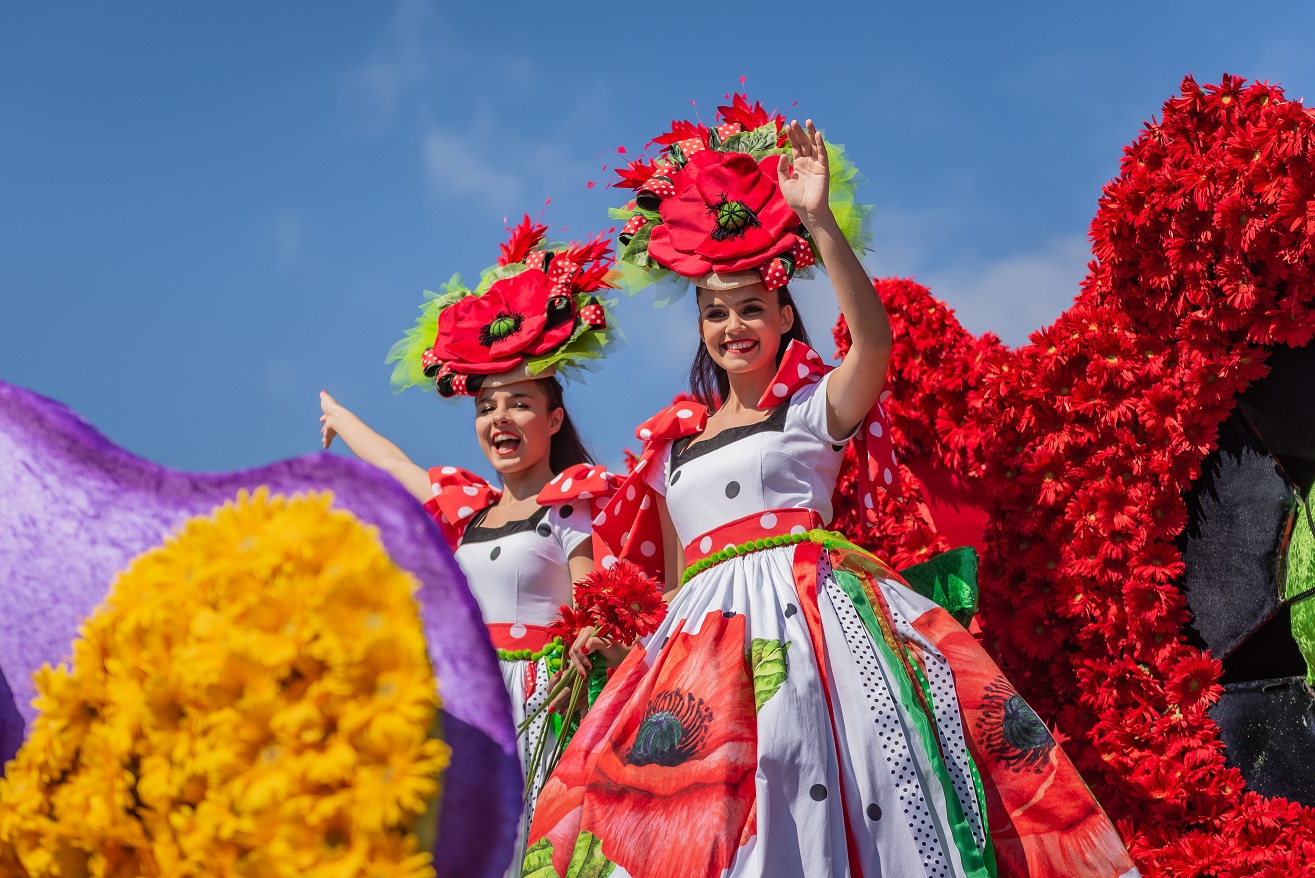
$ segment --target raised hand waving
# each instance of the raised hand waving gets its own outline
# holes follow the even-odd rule
[[[785,130],[791,150],[789,155],[781,155],[778,165],[778,183],[784,200],[806,224],[812,219],[819,218],[829,212],[829,165],[828,156],[823,139],[811,120],[807,120],[804,128],[796,121],[791,121]]]

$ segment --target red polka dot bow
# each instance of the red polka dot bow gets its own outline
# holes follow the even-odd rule
[[[858,467],[859,493],[869,525],[877,524],[874,489],[885,490],[893,496],[899,496],[900,490],[897,464],[889,431],[889,422],[879,400],[866,415],[858,431],[851,440],[860,459],[867,460],[867,465]],[[759,402],[759,407],[774,406],[787,399],[801,388],[817,381],[834,368],[824,362],[819,354],[810,347],[796,340],[792,340],[770,385]],[[882,401],[890,394],[886,390],[881,396]]]
[[[579,464],[568,468],[554,477],[537,495],[537,500],[541,505],[552,506],[579,500],[604,499],[611,495],[619,479],[608,472],[605,467],[598,465]]]
[[[559,312],[565,314],[574,313],[578,305],[574,292],[585,272],[583,265],[577,261],[546,251],[533,251],[524,260],[527,265],[543,272],[551,283],[550,307],[555,303]],[[578,309],[580,319],[590,327],[601,329],[607,326],[605,311],[598,297],[589,297]]]
[[[552,285],[552,295],[573,300],[574,291],[573,284],[583,272],[583,266],[578,262],[545,250],[533,251],[523,260],[525,264],[544,273]]]
[[[493,487],[478,475],[457,467],[430,468],[429,475],[434,496],[424,503],[424,507],[439,526],[450,548],[455,551],[467,526],[475,514],[498,501],[502,492]]]
[[[635,434],[647,444],[634,469],[616,490],[608,504],[594,519],[595,538],[605,547],[605,553],[594,557],[599,566],[606,569],[619,560],[631,561],[656,578],[664,578],[664,559],[661,524],[653,498],[653,491],[644,478],[645,472],[675,439],[698,433],[705,427],[708,410],[698,403],[686,401],[670,406],[640,425]]]
[[[619,476],[609,473],[604,466],[581,465],[569,468],[558,474],[542,489],[536,498],[542,506],[556,506],[587,502],[591,518],[601,512],[622,481]],[[608,553],[608,549],[595,529],[592,536],[592,547],[596,567]]]

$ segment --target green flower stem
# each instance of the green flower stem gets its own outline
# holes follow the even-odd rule
[[[549,762],[546,772],[546,776],[550,776],[557,765],[564,751],[568,738],[566,731],[568,725],[576,710],[580,696],[585,687],[585,679],[575,674],[572,685],[572,689],[567,709],[565,713],[562,734],[557,737],[553,754]]]
[[[522,721],[517,728],[517,737],[521,736],[536,719],[546,711],[555,699],[571,683],[570,676],[559,679],[550,690],[545,701]]]

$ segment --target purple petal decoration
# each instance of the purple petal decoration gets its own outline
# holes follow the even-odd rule
[[[439,531],[418,503],[386,475],[357,461],[324,454],[284,461],[264,468],[228,474],[185,474],[142,460],[116,446],[63,405],[0,380],[0,760],[13,758],[34,715],[32,674],[41,664],[67,661],[80,624],[102,600],[114,576],[142,552],[157,545],[192,516],[205,515],[243,490],[266,486],[273,494],[332,490],[336,504],[377,529],[392,560],[420,581],[419,600],[432,663],[443,690],[443,737],[453,750],[451,764],[445,775],[435,863],[441,875],[497,878],[507,869],[521,808],[522,780],[508,698],[479,610]]]

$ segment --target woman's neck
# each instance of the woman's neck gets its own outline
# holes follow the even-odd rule
[[[503,490],[500,505],[517,505],[534,499],[554,475],[547,458],[526,469],[517,472],[502,474]]]
[[[738,412],[763,410],[758,403],[766,392],[776,372],[775,364],[745,373],[728,373],[729,392],[720,409],[732,415]]]

